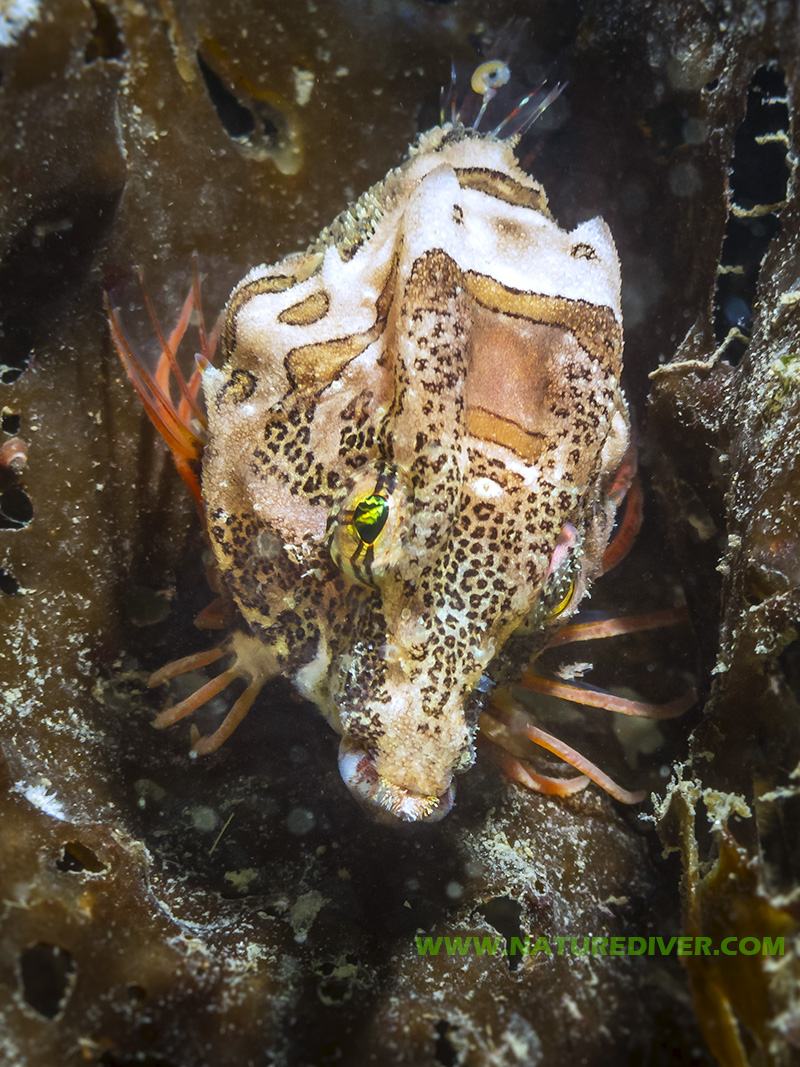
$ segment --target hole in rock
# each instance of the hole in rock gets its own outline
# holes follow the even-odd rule
[[[352,984],[344,979],[336,977],[328,977],[321,981],[318,988],[318,994],[325,1004],[340,1004],[350,999],[352,995]]]
[[[203,58],[202,54],[198,51],[197,59],[210,99],[224,128],[230,137],[237,139],[246,138],[254,133],[256,125],[254,116],[251,110],[240,103],[234,94],[227,89],[222,80]]]
[[[443,1065],[443,1067],[456,1067],[459,1061],[458,1052],[450,1037],[453,1029],[447,1020],[440,1020],[436,1025],[437,1040],[435,1044],[434,1055],[436,1062]]]
[[[15,436],[19,433],[21,422],[21,416],[13,411],[9,408],[4,408],[0,414],[0,429],[11,436]]]
[[[98,873],[106,869],[106,865],[101,862],[93,850],[77,841],[65,842],[62,857],[56,861],[56,867],[60,870],[66,872],[80,872],[86,870],[92,873]]]
[[[33,518],[33,506],[26,492],[15,485],[0,494],[0,529],[21,529],[29,525]]]
[[[516,970],[521,960],[520,944],[522,940],[521,916],[522,910],[521,905],[511,897],[503,896],[488,901],[476,909],[486,920],[505,939],[508,952],[507,958],[510,970]]]
[[[54,1019],[63,1008],[75,977],[76,963],[71,954],[58,946],[41,942],[24,949],[20,959],[20,971],[24,997],[28,1004],[41,1015],[48,1019]]]
[[[0,325],[0,384],[13,384],[26,370],[32,358],[33,353],[31,336],[27,330],[11,316]]]
[[[280,108],[267,100],[265,96],[275,97],[274,93],[266,94],[251,90],[251,84],[241,78],[237,69],[222,52],[216,42],[211,40],[206,51],[198,50],[196,54],[199,67],[211,102],[226,133],[244,153],[258,159],[273,159],[279,167],[285,168],[300,165],[290,151],[290,134],[287,118]],[[210,61],[209,52],[213,56],[214,64]]]
[[[14,596],[19,594],[20,590],[19,584],[10,571],[4,568],[0,568],[0,592],[10,596]]]

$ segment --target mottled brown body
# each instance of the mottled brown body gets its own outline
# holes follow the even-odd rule
[[[619,384],[622,351],[618,261],[609,231],[597,218],[568,233],[552,222],[542,189],[518,168],[508,142],[446,126],[422,137],[406,163],[332,224],[307,253],[252,272],[230,297],[223,339],[225,366],[204,373],[210,428],[203,463],[203,493],[218,570],[245,621],[233,641],[241,672],[258,679],[285,673],[319,707],[342,737],[341,773],[356,795],[403,818],[439,818],[452,804],[452,774],[471,764],[480,679],[507,671],[501,650],[524,623],[526,647],[535,653],[573,612],[599,566],[615,515],[610,489],[629,444],[628,411]],[[360,520],[366,500],[379,522]]]

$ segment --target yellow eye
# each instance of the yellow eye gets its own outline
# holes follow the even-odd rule
[[[506,84],[510,77],[510,69],[506,63],[496,59],[484,63],[477,67],[471,78],[471,87],[478,95],[485,95],[488,91],[493,91]]]
[[[575,592],[575,582],[571,580],[566,594],[557,605],[548,613],[547,618],[554,618],[562,614],[569,607]]]
[[[402,556],[406,523],[412,492],[408,476],[396,465],[384,462],[371,462],[360,469],[341,489],[330,511],[328,519],[328,540],[331,557],[342,572],[363,585],[375,587],[383,576]]]

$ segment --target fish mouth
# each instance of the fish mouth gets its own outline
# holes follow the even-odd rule
[[[455,794],[455,784],[451,783],[441,795],[424,795],[410,791],[389,781],[376,770],[373,760],[365,749],[344,736],[340,742],[339,757],[339,768],[341,776],[351,793],[375,815],[388,814],[402,821],[413,822],[421,821],[436,822],[447,816],[453,805]]]

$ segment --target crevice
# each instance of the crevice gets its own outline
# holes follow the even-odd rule
[[[717,345],[724,346],[724,358],[732,363],[738,362],[747,346],[752,325],[758,278],[761,265],[773,238],[780,230],[779,212],[787,197],[787,183],[790,176],[787,139],[789,118],[785,79],[776,64],[759,68],[750,84],[746,114],[736,134],[733,158],[729,172],[730,208],[722,249],[719,273],[714,299],[714,327]]]
[[[254,133],[256,127],[255,118],[252,111],[241,103],[233,93],[228,90],[219,76],[208,64],[202,54],[198,51],[197,59],[209,96],[223,127],[230,137],[236,140],[249,137]]]
[[[95,22],[90,34],[84,54],[84,62],[88,65],[99,59],[109,60],[121,58],[126,51],[117,21],[111,9],[101,0],[90,0],[90,4],[95,17]]]

